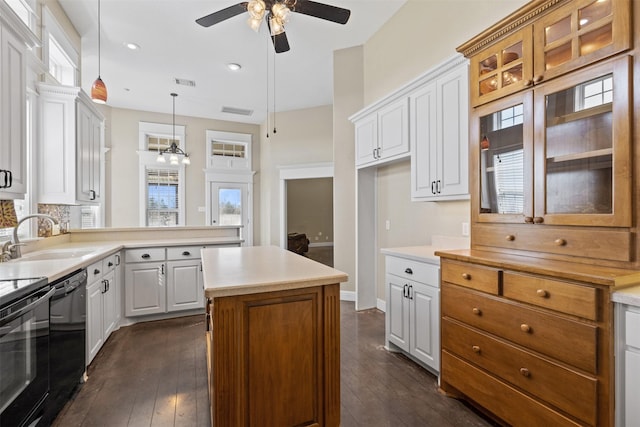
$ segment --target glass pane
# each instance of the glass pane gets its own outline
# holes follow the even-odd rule
[[[507,48],[502,51],[502,65],[506,65],[522,57],[522,42],[519,42]]]
[[[602,48],[612,43],[613,41],[612,25],[608,24],[596,30],[586,33],[579,38],[580,42],[580,55],[585,55]]]
[[[516,66],[507,70],[502,73],[502,86],[504,87],[518,82],[522,80],[522,63]]]
[[[480,213],[522,214],[524,199],[524,163],[523,140],[523,105],[519,104],[512,107],[484,116],[480,120],[481,148],[480,163]]]
[[[598,0],[583,8],[578,10],[579,23],[579,27],[582,28],[589,25],[594,23],[599,20],[610,15],[611,13],[611,0]]]
[[[603,214],[612,213],[613,138],[611,101],[613,93],[612,77],[608,75],[547,96],[546,101],[546,213],[594,213]]]
[[[494,54],[485,59],[480,62],[480,73],[483,74],[496,70],[497,66],[497,56],[498,55]]]
[[[177,170],[165,169],[148,169],[147,174],[147,226],[171,226],[178,225],[179,221],[178,213],[179,211],[179,176]]]
[[[480,95],[484,95],[491,92],[496,90],[498,87],[497,79],[497,75],[493,75],[489,76],[485,79],[480,81],[479,86],[479,93]]]
[[[241,189],[233,188],[220,188],[218,192],[219,210],[219,225],[242,225],[242,193]]]
[[[215,156],[243,158],[245,157],[245,144],[238,144],[218,142],[213,142],[212,147],[212,155]]]
[[[552,43],[558,40],[571,34],[571,17],[567,15],[567,17],[545,28],[545,44],[547,45]]]
[[[571,46],[571,41],[556,48],[550,50],[545,53],[545,67],[547,70],[567,62],[572,59]]]

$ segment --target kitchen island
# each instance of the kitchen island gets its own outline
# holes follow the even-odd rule
[[[202,259],[205,296],[207,300],[207,360],[212,426],[338,426],[340,422],[340,283],[348,279],[346,274],[278,247],[258,246],[248,247],[202,249]]]

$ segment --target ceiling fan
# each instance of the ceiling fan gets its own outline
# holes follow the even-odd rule
[[[249,26],[255,31],[259,31],[263,18],[266,20],[276,53],[288,52],[290,48],[284,29],[284,25],[288,20],[291,11],[342,24],[346,24],[350,16],[350,10],[309,0],[252,0],[247,2],[241,2],[200,18],[195,21],[204,27],[208,27],[245,12],[249,13],[250,17],[248,21]]]

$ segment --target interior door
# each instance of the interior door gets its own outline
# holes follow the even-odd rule
[[[241,235],[245,241],[244,245],[248,246],[252,245],[252,237],[250,232],[249,223],[248,184],[244,183],[223,183],[211,182],[211,225],[226,226],[244,226],[241,230]]]

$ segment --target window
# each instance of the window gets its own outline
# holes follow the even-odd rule
[[[251,143],[252,135],[220,131],[206,130],[207,157],[207,164],[208,168],[219,169],[251,170]]]
[[[146,172],[146,208],[147,212],[146,217],[146,226],[152,227],[171,226],[179,225],[184,222],[180,217],[180,207],[179,174],[177,170],[173,169],[148,168]]]
[[[76,81],[75,74],[75,65],[60,45],[51,34],[49,37],[49,72],[60,84],[68,86],[74,86]]]
[[[36,28],[37,24],[37,20],[35,12],[36,0],[4,0],[26,26],[30,28],[33,32]]]
[[[508,108],[501,111],[496,115],[499,119],[499,122],[495,128],[498,129],[505,129],[523,123],[523,106],[524,105],[520,104],[513,107]]]
[[[613,99],[613,80],[611,74],[582,84],[576,87],[576,111],[578,111],[606,104],[611,103]]]
[[[524,212],[524,182],[522,168],[524,151],[520,149],[496,154],[493,157],[495,184],[498,208],[498,213],[503,214],[518,214]]]
[[[79,74],[78,65],[80,61],[79,54],[69,40],[65,32],[57,21],[53,13],[45,6],[42,13],[43,29],[42,39],[43,43],[43,61],[46,65],[51,76],[57,80],[60,84],[68,86],[76,86],[79,84],[78,79]]]

